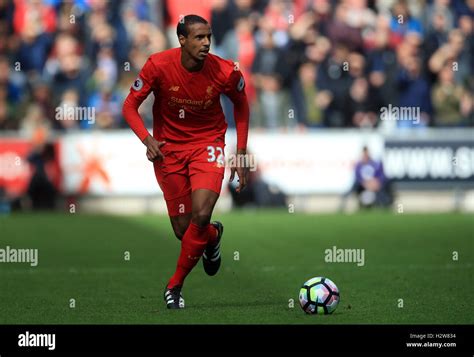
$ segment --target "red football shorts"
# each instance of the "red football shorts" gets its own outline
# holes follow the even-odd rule
[[[225,167],[224,148],[224,143],[200,146],[189,150],[177,151],[169,151],[166,144],[160,149],[164,156],[164,160],[154,161],[154,170],[159,185],[164,194],[169,216],[176,216],[188,214],[192,212],[192,206],[191,193],[198,189],[208,189],[220,194]]]

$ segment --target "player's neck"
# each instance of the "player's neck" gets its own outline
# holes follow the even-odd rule
[[[199,71],[203,68],[204,64],[204,60],[200,61],[196,60],[188,55],[185,51],[181,51],[181,65],[189,72],[195,72]]]

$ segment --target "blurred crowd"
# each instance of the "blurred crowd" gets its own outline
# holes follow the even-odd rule
[[[60,130],[89,130],[127,127],[121,115],[121,106],[133,81],[148,57],[153,53],[177,46],[176,25],[182,16],[191,13],[201,15],[210,21],[213,32],[212,51],[220,56],[237,61],[247,80],[247,92],[252,110],[250,123],[253,127],[266,129],[326,127],[378,127],[386,124],[413,127],[454,127],[473,126],[474,58],[474,0],[340,0],[113,0],[0,0],[0,130],[18,130],[32,132],[39,127]],[[399,120],[395,123],[382,123],[380,109],[389,106],[420,108],[420,122]],[[95,120],[74,120],[76,113],[57,108],[95,107]],[[139,109],[147,124],[151,125],[151,97]],[[223,106],[227,116],[232,117],[231,105],[224,97]]]

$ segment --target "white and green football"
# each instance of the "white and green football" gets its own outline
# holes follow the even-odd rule
[[[340,297],[339,291],[336,285],[330,279],[323,277],[315,277],[305,282],[300,290],[299,297],[299,301],[302,308],[307,314],[330,314],[335,311],[339,303]]]

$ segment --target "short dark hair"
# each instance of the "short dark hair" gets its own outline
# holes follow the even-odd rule
[[[202,16],[194,15],[185,15],[178,23],[177,28],[177,32],[178,38],[181,34],[185,37],[187,37],[189,33],[188,32],[188,26],[189,26],[196,23],[208,24],[208,21],[201,17]]]

